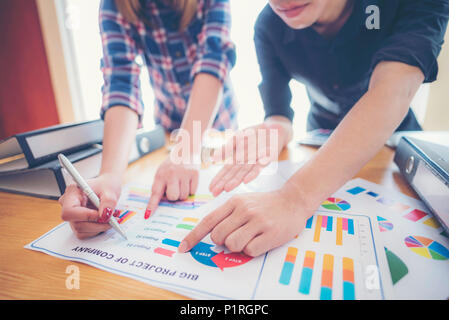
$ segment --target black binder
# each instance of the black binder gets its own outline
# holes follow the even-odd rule
[[[72,183],[72,178],[63,170],[57,158],[31,168],[21,169],[5,172],[0,172],[0,190],[3,191],[52,199],[58,199],[64,192],[67,185]],[[98,175],[101,166],[102,152],[102,146],[99,144],[95,144],[74,152],[62,152],[73,164],[85,179],[89,179]],[[145,155],[165,145],[165,131],[161,126],[157,126],[154,130],[148,131],[141,129],[137,132],[135,143],[132,148],[130,154],[129,163],[133,162]]]
[[[82,122],[77,123],[53,126],[23,133],[12,136],[0,142],[0,159],[15,157],[14,160],[0,165],[0,172],[5,172],[18,170],[28,168],[32,168],[56,158],[58,153],[65,152],[74,152],[85,148],[102,141],[103,137],[103,129],[104,125],[102,120],[96,120],[92,121]]]
[[[445,141],[440,144],[422,140],[406,137],[402,137],[397,147],[394,160],[403,175],[407,181],[420,197],[443,227],[448,231],[449,227],[449,141]]]

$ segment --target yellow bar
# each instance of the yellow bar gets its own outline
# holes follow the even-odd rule
[[[342,218],[338,216],[337,221],[336,239],[336,245],[342,245]]]
[[[320,238],[321,227],[322,223],[322,216],[320,215],[317,216],[317,221],[316,221],[314,237],[313,241],[315,242],[319,242]]]
[[[294,247],[289,247],[287,253],[287,255],[295,256],[296,258],[298,251],[298,249]]]
[[[334,259],[333,255],[327,254],[325,254],[323,260],[323,270],[327,270],[332,271],[333,269],[333,265]]]
[[[187,222],[191,222],[195,223],[199,221],[199,219],[197,218],[190,217],[186,217],[181,221]]]
[[[354,271],[354,263],[352,259],[350,258],[344,257],[343,260],[343,269],[346,270],[350,271]]]

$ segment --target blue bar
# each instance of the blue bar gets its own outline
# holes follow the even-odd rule
[[[365,191],[366,189],[360,187],[356,187],[354,188],[353,188],[349,190],[347,190],[348,193],[352,193],[350,194],[356,195]]]
[[[321,287],[320,300],[331,300],[332,298],[332,289],[327,287]]]
[[[311,228],[313,220],[313,216],[311,217],[307,220],[306,228],[309,229]]]
[[[294,263],[288,262],[284,262],[283,269],[282,267],[281,275],[279,281],[279,283],[286,285],[288,285],[290,282],[294,266]]]
[[[304,267],[302,271],[299,288],[298,291],[301,293],[305,294],[309,294],[310,292],[313,269],[306,267]]]
[[[178,247],[180,243],[179,241],[174,240],[166,238],[162,240],[162,244],[164,244],[175,247]]]
[[[348,219],[348,234],[354,235],[354,224],[353,219]]]
[[[354,284],[350,282],[344,281],[343,284],[343,299],[346,300],[355,300],[355,289]]]
[[[328,216],[327,220],[327,224],[326,231],[332,231],[333,219],[333,217],[332,216]]]
[[[378,197],[378,194],[374,192],[370,191],[368,192],[367,193],[367,194],[373,197]]]
[[[120,214],[118,218],[119,218],[119,219],[124,217],[129,211],[130,210],[126,210]]]

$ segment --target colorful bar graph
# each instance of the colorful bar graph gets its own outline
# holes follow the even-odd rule
[[[195,209],[201,206],[214,199],[215,198],[211,195],[191,195],[184,201],[169,201],[164,199],[160,201],[159,206],[161,206],[179,209],[190,210]]]
[[[298,251],[298,249],[294,247],[288,247],[287,253],[284,262],[279,281],[279,283],[286,285],[288,285],[290,282],[294,267]]]
[[[136,214],[136,212],[127,210],[123,210],[119,215],[117,218],[117,221],[119,224],[123,224],[124,223]]]
[[[299,286],[298,291],[303,294],[310,294],[311,283],[312,279],[314,265],[315,259],[315,252],[313,251],[306,251],[304,260],[303,264],[303,268],[301,274],[300,282]]]
[[[145,203],[148,203],[149,199],[149,197],[148,196],[144,196],[133,194],[129,194],[127,200],[129,201]]]
[[[150,195],[150,190],[148,189],[133,187],[135,188],[131,188],[128,193],[127,200],[130,201],[145,203],[148,203]]]
[[[354,261],[350,258],[344,257],[343,260],[343,299],[346,300],[355,300],[355,293],[354,272]]]
[[[321,229],[325,228],[324,229],[331,232],[333,229],[333,217],[331,216],[326,216],[320,215],[316,216],[317,220],[315,226],[315,230],[313,242],[318,242],[320,241]],[[311,229],[312,225],[312,221],[313,217],[307,221],[306,228]]]
[[[347,218],[337,217],[336,238],[336,245],[342,245],[343,243],[343,231],[345,231],[350,235],[354,235],[354,220],[352,219]]]
[[[334,257],[333,256],[329,254],[325,254],[323,257],[323,263],[322,272],[321,283],[320,300],[331,300],[332,298],[333,270],[334,261]]]

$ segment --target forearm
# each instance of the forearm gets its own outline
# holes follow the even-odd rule
[[[122,177],[127,167],[132,143],[134,141],[138,124],[138,117],[136,113],[130,109],[124,106],[116,106],[107,111],[104,118],[104,127],[103,150],[101,169],[99,174],[113,174]]]
[[[406,115],[412,99],[423,80],[422,73],[408,66],[401,76],[401,69],[395,74],[395,68],[391,69],[385,68],[389,64],[385,64],[378,67],[373,75],[370,88],[345,117],[329,139],[327,143],[320,148],[311,160],[306,163],[288,182],[291,186],[306,198],[310,207],[318,207],[322,200],[334,192],[355,175],[382,147]]]
[[[219,79],[211,75],[204,73],[200,73],[195,78],[192,89],[186,112],[181,125],[181,130],[188,133],[190,150],[196,155],[200,155],[201,149],[202,137],[205,131],[210,128],[215,117],[222,99],[222,91],[223,85]]]

